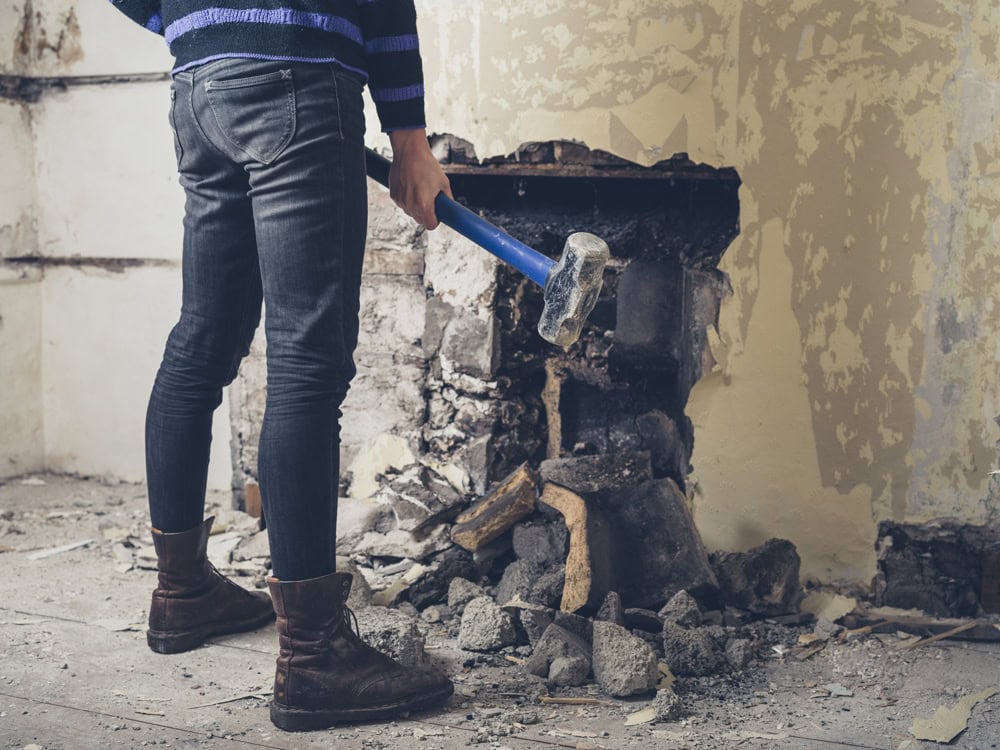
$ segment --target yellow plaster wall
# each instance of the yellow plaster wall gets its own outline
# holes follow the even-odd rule
[[[736,167],[741,175],[741,235],[722,260],[734,293],[724,303],[713,350],[719,367],[695,387],[688,411],[695,423],[696,519],[709,546],[742,549],[776,535],[797,543],[807,579],[867,583],[874,568],[873,542],[878,519],[921,520],[949,516],[977,524],[998,522],[997,480],[991,480],[1000,414],[997,240],[1000,199],[1000,7],[992,0],[517,0],[502,3],[417,1],[432,129],[468,138],[481,156],[509,153],[525,141],[571,137],[646,165],[684,150],[696,161]],[[76,74],[159,70],[167,67],[161,41],[134,28],[110,9],[72,0],[17,0],[1,14],[10,22],[0,44],[0,69],[17,73],[29,63],[38,74]]]
[[[736,167],[741,175],[741,235],[722,261],[734,290],[723,306],[715,348],[718,369],[695,387],[688,410],[695,423],[696,518],[708,546],[740,550],[779,535],[798,544],[806,579],[867,584],[874,570],[876,522],[954,517],[971,524],[996,522],[1000,513],[990,474],[1000,430],[1000,321],[997,255],[1000,155],[1000,8],[992,1],[889,0],[877,3],[860,0],[645,0],[439,4],[418,1],[433,128],[471,139],[481,156],[510,152],[522,141],[572,137],[646,164],[684,150],[695,160]]]

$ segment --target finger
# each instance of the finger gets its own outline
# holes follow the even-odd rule
[[[424,223],[428,230],[433,230],[439,225],[439,221],[436,215],[435,204],[436,194],[433,198],[425,201],[421,208],[425,220]]]

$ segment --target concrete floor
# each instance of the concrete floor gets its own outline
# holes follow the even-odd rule
[[[912,739],[911,722],[978,690],[1000,687],[1000,645],[945,642],[903,653],[890,635],[831,646],[805,663],[771,654],[740,675],[677,682],[688,716],[679,722],[625,726],[625,716],[648,705],[648,701],[609,700],[590,687],[571,693],[600,701],[589,705],[539,704],[544,687],[501,656],[481,657],[473,665],[442,627],[428,626],[428,649],[456,678],[457,694],[444,710],[385,725],[347,727],[307,734],[285,734],[269,724],[267,709],[276,646],[273,626],[255,633],[221,638],[196,651],[174,656],[153,655],[145,645],[143,623],[155,572],[127,567],[113,554],[114,541],[125,529],[140,533],[146,524],[143,488],[48,476],[0,484],[0,556],[5,572],[0,590],[0,748],[60,749],[165,747],[184,748],[307,748],[452,750],[472,744],[510,749],[552,747],[582,750],[632,748],[856,748],[922,750],[941,746]],[[978,750],[1000,747],[1000,695],[976,705],[966,731],[949,747]],[[87,546],[40,559],[31,559],[32,552],[87,539]],[[852,695],[836,697],[821,687],[835,682]]]

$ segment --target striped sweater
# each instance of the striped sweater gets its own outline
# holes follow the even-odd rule
[[[220,5],[208,0],[111,0],[120,11],[149,30],[164,36],[176,60],[175,73],[218,58],[238,58],[335,63],[366,78],[384,132],[425,126],[422,66],[419,52],[413,0],[220,0]]]

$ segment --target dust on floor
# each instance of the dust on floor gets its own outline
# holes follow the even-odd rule
[[[254,633],[215,639],[204,648],[174,656],[153,655],[145,646],[144,619],[156,573],[122,554],[122,541],[146,533],[144,487],[48,476],[9,480],[0,486],[0,557],[5,573],[0,591],[0,748],[71,750],[91,748],[308,748],[453,750],[460,747],[605,749],[850,748],[924,750],[945,745],[913,739],[914,720],[930,719],[939,708],[1000,686],[1000,645],[946,641],[903,652],[895,635],[874,636],[831,646],[804,662],[775,652],[739,673],[720,677],[679,679],[674,687],[683,700],[683,718],[669,723],[626,724],[629,716],[650,706],[649,699],[614,700],[590,686],[558,692],[556,697],[584,699],[582,704],[542,703],[546,686],[503,655],[479,655],[460,650],[444,624],[423,622],[429,654],[453,675],[457,693],[443,710],[385,724],[340,727],[307,734],[286,734],[274,728],[266,716],[277,644],[273,626]],[[969,750],[1000,748],[1000,696],[983,698],[971,708],[967,729],[947,747]],[[240,517],[221,509],[222,520],[235,530],[242,529]],[[217,494],[209,502],[224,509],[228,497]],[[260,581],[246,565],[245,586]]]

